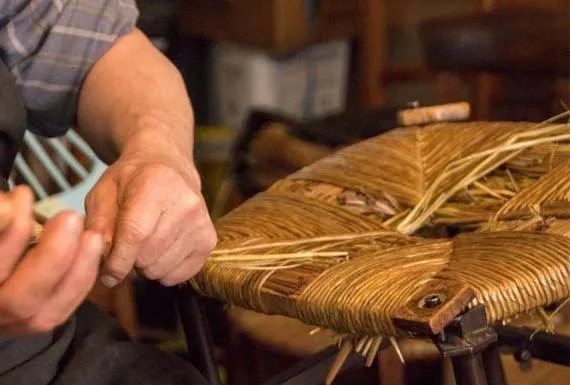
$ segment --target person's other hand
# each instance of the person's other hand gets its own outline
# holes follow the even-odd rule
[[[201,192],[200,178],[190,156],[176,152],[176,147],[157,137],[145,137],[125,151],[106,171],[86,198],[87,227],[102,234],[107,250],[101,280],[105,286],[112,287],[124,279],[133,269],[149,279],[158,281],[167,286],[173,286],[189,279],[201,269],[217,241],[216,234]]]
[[[46,225],[39,242],[34,248],[27,252],[33,229],[33,196],[28,187],[16,187],[11,193],[0,193],[0,212],[6,213],[11,212],[11,221],[5,223],[0,233],[0,332],[22,334],[50,331],[67,320],[76,309],[86,298],[97,279],[103,248],[102,238],[99,234],[83,230],[83,218],[79,214],[67,212],[61,213],[52,218]]]

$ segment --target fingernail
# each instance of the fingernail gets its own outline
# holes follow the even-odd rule
[[[119,283],[119,280],[117,278],[107,275],[105,275],[100,278],[101,283],[108,288],[111,288],[115,286]]]

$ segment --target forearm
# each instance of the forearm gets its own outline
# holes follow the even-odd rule
[[[180,73],[150,42],[140,31],[136,31],[119,40],[92,68],[83,83],[79,99],[78,120],[78,130],[104,161],[111,163],[127,149],[142,143],[151,151],[153,146],[148,145],[155,141],[157,145],[164,143],[172,151],[179,151],[185,156],[192,157],[194,117],[189,98]]]

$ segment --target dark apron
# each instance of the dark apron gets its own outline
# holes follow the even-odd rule
[[[14,160],[22,141],[26,128],[27,119],[25,109],[13,76],[0,59],[0,178],[0,187],[5,190],[8,188],[6,182],[13,165]]]
[[[20,337],[0,335],[0,385],[152,385],[207,385],[195,369],[180,358],[166,354],[152,347],[131,341],[116,321],[105,315],[90,302],[85,302],[66,323],[49,333]],[[8,187],[6,182],[27,127],[25,109],[13,76],[0,60],[0,185],[5,191]]]

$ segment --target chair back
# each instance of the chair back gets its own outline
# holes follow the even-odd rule
[[[31,187],[36,197],[35,212],[40,219],[46,219],[63,210],[70,210],[84,214],[84,199],[89,191],[107,167],[97,156],[87,143],[74,130],[69,130],[64,136],[55,138],[42,138],[29,132],[25,134],[21,149],[16,157],[12,174],[9,181],[11,185],[23,183]]]

